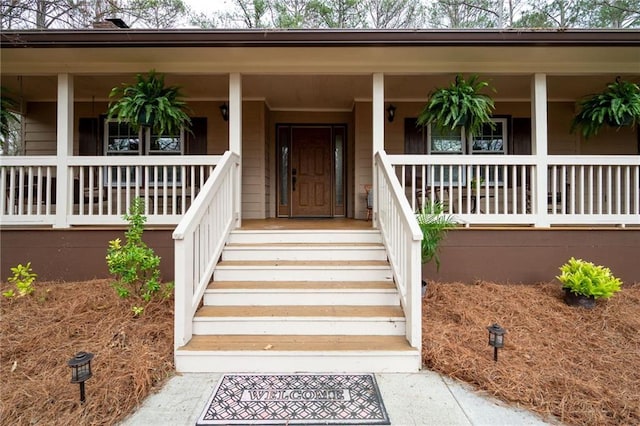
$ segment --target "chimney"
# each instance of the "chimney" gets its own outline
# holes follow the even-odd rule
[[[93,23],[93,29],[113,29],[117,28],[126,29],[130,27],[121,19],[119,18],[108,18],[103,21],[98,21]]]

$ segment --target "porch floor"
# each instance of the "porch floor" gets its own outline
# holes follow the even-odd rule
[[[287,230],[316,229],[320,230],[324,229],[339,230],[343,229],[347,230],[356,229],[372,229],[372,221],[351,219],[347,218],[269,218],[267,219],[246,219],[242,221],[241,230]]]

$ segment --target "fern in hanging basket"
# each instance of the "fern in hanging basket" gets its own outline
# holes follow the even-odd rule
[[[622,80],[617,76],[615,82],[608,84],[606,90],[601,93],[590,96],[579,102],[579,111],[572,120],[571,133],[579,128],[586,139],[596,135],[604,125],[619,128],[626,126],[635,127],[640,120],[640,85]]]
[[[186,104],[182,99],[180,88],[176,86],[165,87],[163,75],[152,70],[145,76],[141,74],[136,75],[136,84],[129,84],[125,83],[112,89],[109,96],[112,100],[109,105],[108,114],[109,118],[114,118],[119,122],[125,122],[130,124],[135,131],[142,127],[149,127],[157,135],[168,134],[173,135],[179,133],[181,128],[189,129],[191,122]]]
[[[491,89],[488,82],[479,80],[478,75],[472,75],[467,81],[460,73],[449,87],[436,89],[429,94],[429,99],[417,118],[417,125],[424,126],[430,124],[434,125],[437,129],[445,131],[458,129],[464,127],[468,135],[478,135],[485,124],[494,125],[491,119],[491,115],[495,107],[491,97],[480,92],[486,88]]]

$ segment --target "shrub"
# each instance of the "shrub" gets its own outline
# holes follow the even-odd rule
[[[438,201],[433,203],[427,203],[417,215],[416,218],[423,234],[423,239],[421,243],[421,253],[422,263],[427,263],[433,259],[438,270],[440,266],[440,262],[438,254],[439,246],[447,231],[455,226],[455,224],[450,215],[445,215],[443,205]]]
[[[142,237],[146,217],[142,214],[144,210],[144,201],[137,197],[132,203],[128,214],[123,217],[129,222],[129,227],[125,234],[125,242],[123,246],[120,239],[110,241],[106,258],[109,272],[115,276],[117,280],[112,284],[118,295],[122,298],[137,296],[148,302],[155,296],[166,298],[170,296],[173,288],[171,283],[161,284],[159,267],[160,263],[160,257],[142,241]],[[133,312],[137,315],[142,313],[138,308]]]
[[[572,257],[569,261],[560,267],[561,275],[555,277],[563,284],[563,288],[575,294],[590,297],[607,299],[620,290],[622,284],[621,280],[613,276],[609,268],[594,265],[593,263],[578,259]]]
[[[11,269],[13,276],[8,278],[8,282],[14,284],[18,292],[17,296],[21,297],[33,293],[35,289],[34,285],[37,275],[32,270],[30,261],[25,265],[19,264]],[[15,297],[16,295],[13,289],[3,292],[3,296],[10,298]]]

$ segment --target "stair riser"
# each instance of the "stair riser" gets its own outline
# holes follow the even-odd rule
[[[217,267],[214,273],[214,281],[323,281],[389,281],[393,278],[391,272],[388,268],[372,269],[371,268],[363,269],[329,268],[315,269],[300,267],[293,268],[287,267],[256,268],[254,269],[229,267]]]
[[[332,320],[313,318],[240,318],[218,317],[214,319],[195,318],[193,322],[193,334],[198,335],[241,335],[245,334],[294,335],[405,335],[405,320],[397,318],[361,319],[336,319]]]
[[[353,305],[372,306],[376,305],[393,306],[399,306],[399,298],[395,291],[389,292],[358,291],[344,292],[325,292],[311,291],[287,292],[273,291],[263,292],[256,290],[241,292],[233,292],[226,290],[207,290],[204,297],[204,304],[210,306],[250,306],[307,305]]]
[[[175,359],[176,371],[186,373],[190,372],[197,373],[205,372],[226,373],[274,373],[317,372],[334,373],[360,373],[364,371],[374,373],[382,373],[391,372],[398,373],[419,371],[421,363],[419,354],[409,351],[402,353],[376,353],[361,351],[355,351],[347,353],[327,352],[272,352],[266,351],[194,352],[187,352],[177,351]]]
[[[235,231],[230,234],[229,243],[241,243],[245,244],[268,243],[374,243],[381,244],[382,240],[380,233],[373,231],[332,231],[328,230],[318,231],[312,231],[307,230],[303,231],[276,232],[272,231]]]
[[[234,248],[228,247],[223,251],[222,260],[227,261],[231,260],[246,261],[254,260],[259,261],[281,260],[304,261],[334,261],[351,260],[356,261],[379,260],[383,261],[386,260],[386,251],[382,248],[363,248],[343,249],[332,247],[317,249],[319,248],[307,248],[302,246],[284,249],[272,247],[258,249],[242,248]]]

